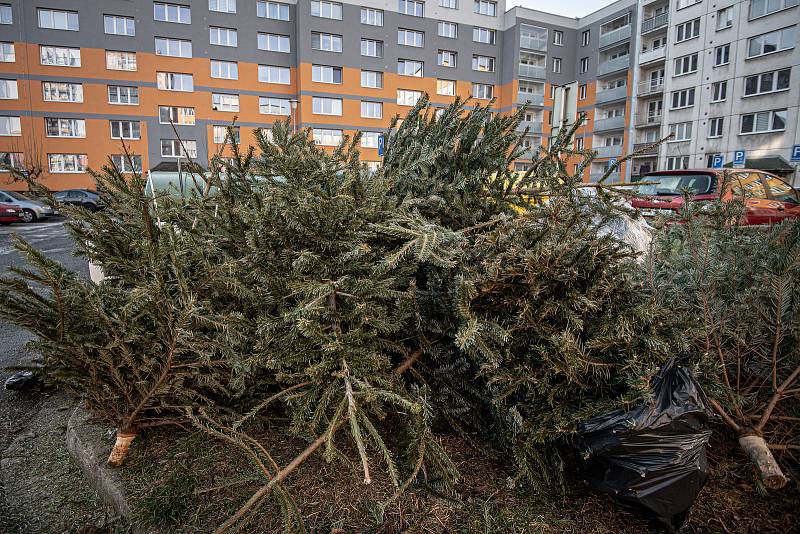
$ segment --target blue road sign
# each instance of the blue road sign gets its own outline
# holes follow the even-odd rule
[[[378,138],[378,155],[379,157],[383,157],[385,148],[385,136],[383,135],[379,135]]]
[[[721,154],[714,154],[712,160],[712,168],[719,169],[723,167],[724,159],[723,155]]]
[[[792,149],[791,160],[792,161],[800,161],[800,145],[794,145]]]
[[[615,158],[610,158],[608,161],[609,168],[610,167],[612,167],[616,165],[617,161],[617,159]]]
[[[733,166],[745,166],[746,156],[745,158],[746,153],[743,149],[734,151]]]

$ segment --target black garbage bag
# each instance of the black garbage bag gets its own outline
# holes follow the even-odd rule
[[[4,383],[4,387],[8,390],[20,391],[29,389],[34,386],[37,380],[35,374],[31,371],[19,371],[10,376]]]
[[[583,478],[592,488],[609,495],[625,508],[642,511],[664,524],[669,531],[677,531],[686,519],[690,508],[707,478],[710,471],[706,455],[706,448],[711,432],[708,428],[710,413],[707,399],[701,387],[685,364],[688,360],[688,354],[670,358],[652,382],[653,399],[629,411],[620,409],[585,421],[578,426],[578,445],[583,465]]]

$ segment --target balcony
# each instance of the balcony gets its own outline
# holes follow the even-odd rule
[[[519,75],[524,77],[546,79],[546,67],[542,66],[537,66],[526,64],[519,63]]]
[[[545,51],[547,50],[547,37],[524,35],[520,35],[520,47],[528,50]]]
[[[664,91],[664,80],[665,79],[661,78],[656,80],[651,80],[640,82],[637,93],[637,95],[641,97],[660,94]]]
[[[596,151],[598,158],[618,158],[621,154],[621,146],[617,145],[615,146],[607,146],[593,147],[592,149]]]
[[[622,86],[615,88],[597,91],[595,100],[598,104],[627,98],[627,86]]]
[[[636,127],[643,128],[647,128],[656,126],[660,126],[662,121],[663,113],[659,113],[657,114],[648,114],[638,119],[637,118]]]
[[[625,116],[618,116],[594,121],[594,132],[600,131],[625,129]]]
[[[543,129],[543,122],[539,121],[521,121],[516,130],[523,131],[527,128],[529,128],[529,134],[541,134]]]
[[[632,32],[630,23],[614,30],[601,34],[599,38],[599,46],[602,48],[613,44],[630,38]]]
[[[658,155],[658,146],[651,146],[654,144],[651,142],[647,142],[643,143],[634,143],[634,157],[637,158],[653,157]],[[640,153],[639,151],[644,151]]]
[[[616,183],[621,182],[620,173],[618,172],[612,172],[606,179],[603,183]],[[604,176],[605,172],[592,172],[590,175],[590,182],[595,183],[599,182],[600,179]]]
[[[639,61],[640,65],[641,65],[658,61],[664,61],[666,48],[665,46],[660,46],[662,47],[646,50],[640,53]]]
[[[544,95],[542,94],[522,92],[518,92],[517,103],[520,104],[527,104],[539,106],[544,106]]]
[[[630,55],[624,55],[626,56],[619,57],[601,62],[598,67],[597,75],[600,76],[630,68]]]
[[[653,17],[643,20],[641,24],[641,33],[643,34],[663,28],[667,27],[668,23],[668,13],[663,13]]]

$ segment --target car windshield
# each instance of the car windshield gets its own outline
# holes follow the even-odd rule
[[[650,182],[659,182],[640,186],[639,189],[640,194],[651,196],[678,196],[682,194],[684,190],[688,190],[690,194],[696,195],[701,194],[705,194],[710,192],[712,183],[711,176],[707,174],[676,174],[674,175],[664,174],[648,176],[643,177],[643,181]]]
[[[29,201],[32,200],[25,196],[20,193],[13,191],[5,191],[6,194],[17,200],[25,201]]]

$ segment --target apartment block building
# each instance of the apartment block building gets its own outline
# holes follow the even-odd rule
[[[46,184],[55,189],[92,186],[85,169],[102,167],[110,156],[122,170],[132,170],[121,154],[123,141],[136,155],[134,166],[140,169],[165,168],[187,154],[204,166],[225,140],[225,128],[235,116],[240,143],[254,143],[253,129],[269,129],[275,121],[289,119],[298,127],[310,129],[319,145],[336,146],[343,136],[361,130],[362,160],[379,165],[378,139],[394,115],[403,115],[426,92],[435,106],[446,106],[457,96],[492,105],[499,114],[529,105],[521,129],[527,129],[528,158],[551,136],[550,115],[555,87],[576,81],[576,106],[588,119],[578,132],[577,145],[599,153],[591,168],[583,169],[586,180],[596,179],[623,154],[673,132],[673,140],[621,166],[615,178],[628,180],[649,169],[706,166],[713,153],[731,160],[733,150],[747,150],[747,158],[778,157],[788,160],[792,145],[800,144],[797,30],[800,19],[798,0],[621,0],[579,19],[518,7],[506,11],[504,0],[166,0],[0,0],[0,159],[8,165],[30,156],[43,160]],[[521,158],[515,165],[522,170],[530,159]]]

